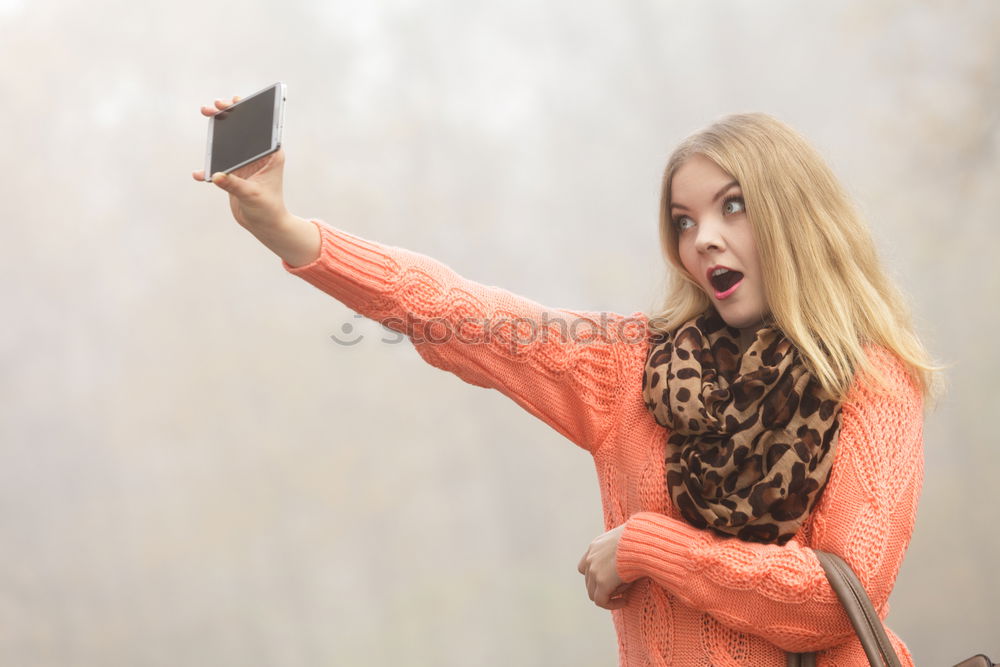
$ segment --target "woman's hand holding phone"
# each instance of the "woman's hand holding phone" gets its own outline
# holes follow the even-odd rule
[[[274,224],[284,218],[288,213],[283,200],[283,174],[284,158],[283,147],[275,152],[238,169],[229,174],[218,172],[212,175],[212,182],[230,194],[230,205],[234,218],[244,227],[250,230]],[[239,101],[239,97],[235,95],[230,103],[216,98],[214,106],[206,105],[201,108],[201,114],[211,117]],[[194,180],[205,181],[204,169],[192,172]]]
[[[237,222],[293,267],[308,264],[319,256],[320,239],[318,230],[313,223],[293,215],[286,208],[283,197],[283,179],[284,153],[283,148],[227,174],[220,172],[212,174],[211,182],[229,194],[231,212]],[[212,105],[203,105],[200,110],[203,115],[211,117],[239,101],[239,97],[235,95],[229,103],[217,98]],[[191,173],[196,181],[205,181],[204,168]]]

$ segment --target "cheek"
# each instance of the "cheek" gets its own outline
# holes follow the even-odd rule
[[[750,262],[752,267],[759,273],[759,268],[760,264],[759,255],[755,240],[751,229],[748,223],[744,230],[744,235],[740,243],[742,247],[746,249],[746,257]]]
[[[679,243],[677,247],[678,255],[683,266],[694,275],[695,271],[696,258],[687,244]]]
[[[682,249],[679,253],[680,258],[683,265],[690,275],[694,277],[697,281],[698,276],[697,273],[697,265],[694,259],[690,255],[690,253],[685,253]]]

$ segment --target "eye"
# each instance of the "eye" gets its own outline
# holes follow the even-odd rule
[[[682,226],[682,221],[686,219],[689,220],[691,219],[686,216],[682,216],[675,218],[673,222],[675,227],[679,232],[682,232],[687,228]]]
[[[739,203],[739,209],[732,212],[735,213],[745,212],[745,203],[742,196],[738,195],[731,195],[723,200],[722,206],[724,213],[729,205],[729,204],[737,202]],[[678,232],[683,232],[691,226],[685,226],[681,223],[686,220],[693,222],[688,216],[682,216],[674,217],[673,223]]]
[[[736,212],[745,212],[745,204],[742,197],[737,195],[728,197],[723,201],[723,210],[725,210],[727,205],[733,202],[739,202],[740,210]]]

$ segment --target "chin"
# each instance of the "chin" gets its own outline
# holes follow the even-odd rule
[[[755,316],[741,316],[722,313],[720,310],[720,314],[727,325],[733,328],[738,329],[754,328],[755,329],[760,328],[763,322],[763,318],[759,315]]]

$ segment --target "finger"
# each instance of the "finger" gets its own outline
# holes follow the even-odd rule
[[[611,610],[624,608],[627,604],[627,599],[625,596],[621,596],[617,598],[611,598],[605,608]]]
[[[221,103],[225,106],[221,107],[218,107],[219,101],[216,101],[215,105],[202,105],[201,110],[202,113],[207,116],[213,116],[228,108],[229,105],[225,103]]]
[[[206,115],[213,115],[240,101],[242,98],[239,96],[233,96],[233,98],[228,102],[216,97],[214,101],[214,106],[208,105],[202,105],[201,108],[202,113]]]
[[[603,608],[609,608],[611,601],[611,595],[603,590],[598,590],[596,593],[595,603],[599,606]]]
[[[602,608],[611,609],[621,608],[627,604],[628,598],[628,586],[620,586],[606,595],[603,591],[599,593],[597,602]]]
[[[202,168],[201,170],[197,170],[193,172],[192,173],[193,178],[196,180],[200,181],[204,181],[205,179],[204,175],[204,171]]]
[[[226,101],[219,98],[216,98],[214,102],[216,106],[220,109],[224,109],[237,103],[241,98],[240,96],[233,96],[230,101]]]
[[[621,595],[625,595],[631,587],[631,583],[623,583],[618,586],[612,594],[612,597],[617,597]]]
[[[249,185],[246,180],[240,178],[233,174],[227,174],[223,172],[217,172],[212,175],[212,182],[222,189],[231,194],[238,197],[244,197],[248,195],[248,191]]]
[[[201,112],[207,116],[212,116],[238,102],[242,99],[240,96],[234,96],[231,102],[227,102],[217,98],[214,102],[214,106],[206,105],[201,105]]]
[[[578,564],[578,570],[581,574],[585,574],[585,564],[587,553],[586,551]],[[588,551],[589,553],[589,548]]]

